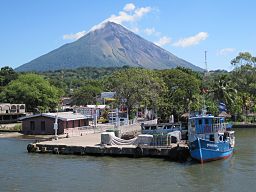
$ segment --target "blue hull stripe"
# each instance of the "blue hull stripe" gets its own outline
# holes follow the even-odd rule
[[[224,152],[209,150],[205,149],[201,149],[202,156],[202,160],[203,162],[216,160],[220,159],[224,159],[232,155],[233,151],[233,149],[231,149],[228,151]],[[200,154],[200,153],[199,149],[194,149],[196,150],[190,151],[191,157],[200,161],[201,161]]]
[[[209,141],[198,139],[200,140],[201,150],[202,160],[203,162],[215,160],[222,159],[226,158],[232,155],[233,151],[233,148],[229,146],[231,145],[229,143],[225,142],[220,143],[216,143]],[[191,157],[197,160],[201,161],[201,158],[200,153],[198,140],[194,140],[190,145],[190,151]]]

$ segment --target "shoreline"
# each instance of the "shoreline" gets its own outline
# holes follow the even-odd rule
[[[24,135],[18,132],[3,132],[5,133],[1,132],[3,133],[0,132],[0,138],[16,138]]]
[[[49,140],[54,138],[54,135],[25,135],[21,133],[16,131],[17,132],[1,132],[0,130],[0,139],[3,138],[15,138],[20,139],[35,140],[44,141]],[[66,135],[58,135],[58,138],[61,139],[66,137]]]
[[[240,122],[238,123],[234,123],[232,126],[232,128],[256,128],[256,123],[250,123]]]

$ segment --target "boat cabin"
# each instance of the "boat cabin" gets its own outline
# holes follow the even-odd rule
[[[227,139],[228,134],[231,134],[226,130],[227,126],[227,122],[226,124],[223,117],[215,117],[211,115],[206,115],[204,116],[200,116],[192,117],[189,119],[188,126],[188,136],[189,141],[193,141],[195,138],[195,136],[200,137],[198,138],[205,139],[211,141],[218,142],[220,141],[221,142]]]

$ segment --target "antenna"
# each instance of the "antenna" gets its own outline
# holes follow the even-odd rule
[[[205,87],[203,89],[203,94],[204,92],[203,97],[203,104],[202,115],[206,115],[207,110],[206,110],[205,95],[206,91],[207,93],[207,88]],[[206,72],[204,74],[203,81],[204,86],[205,85],[206,79],[208,75],[207,59],[207,51],[205,51],[205,68]]]
[[[207,51],[205,51],[205,65],[206,73],[208,73],[207,59]]]

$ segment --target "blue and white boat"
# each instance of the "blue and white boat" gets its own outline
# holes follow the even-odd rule
[[[234,148],[235,142],[234,131],[230,131],[228,124],[224,122],[224,117],[216,117],[209,115],[204,114],[193,117],[190,117],[188,121],[188,138],[190,153],[192,158],[197,160],[201,162],[201,163],[215,160],[227,158],[232,155]]]

